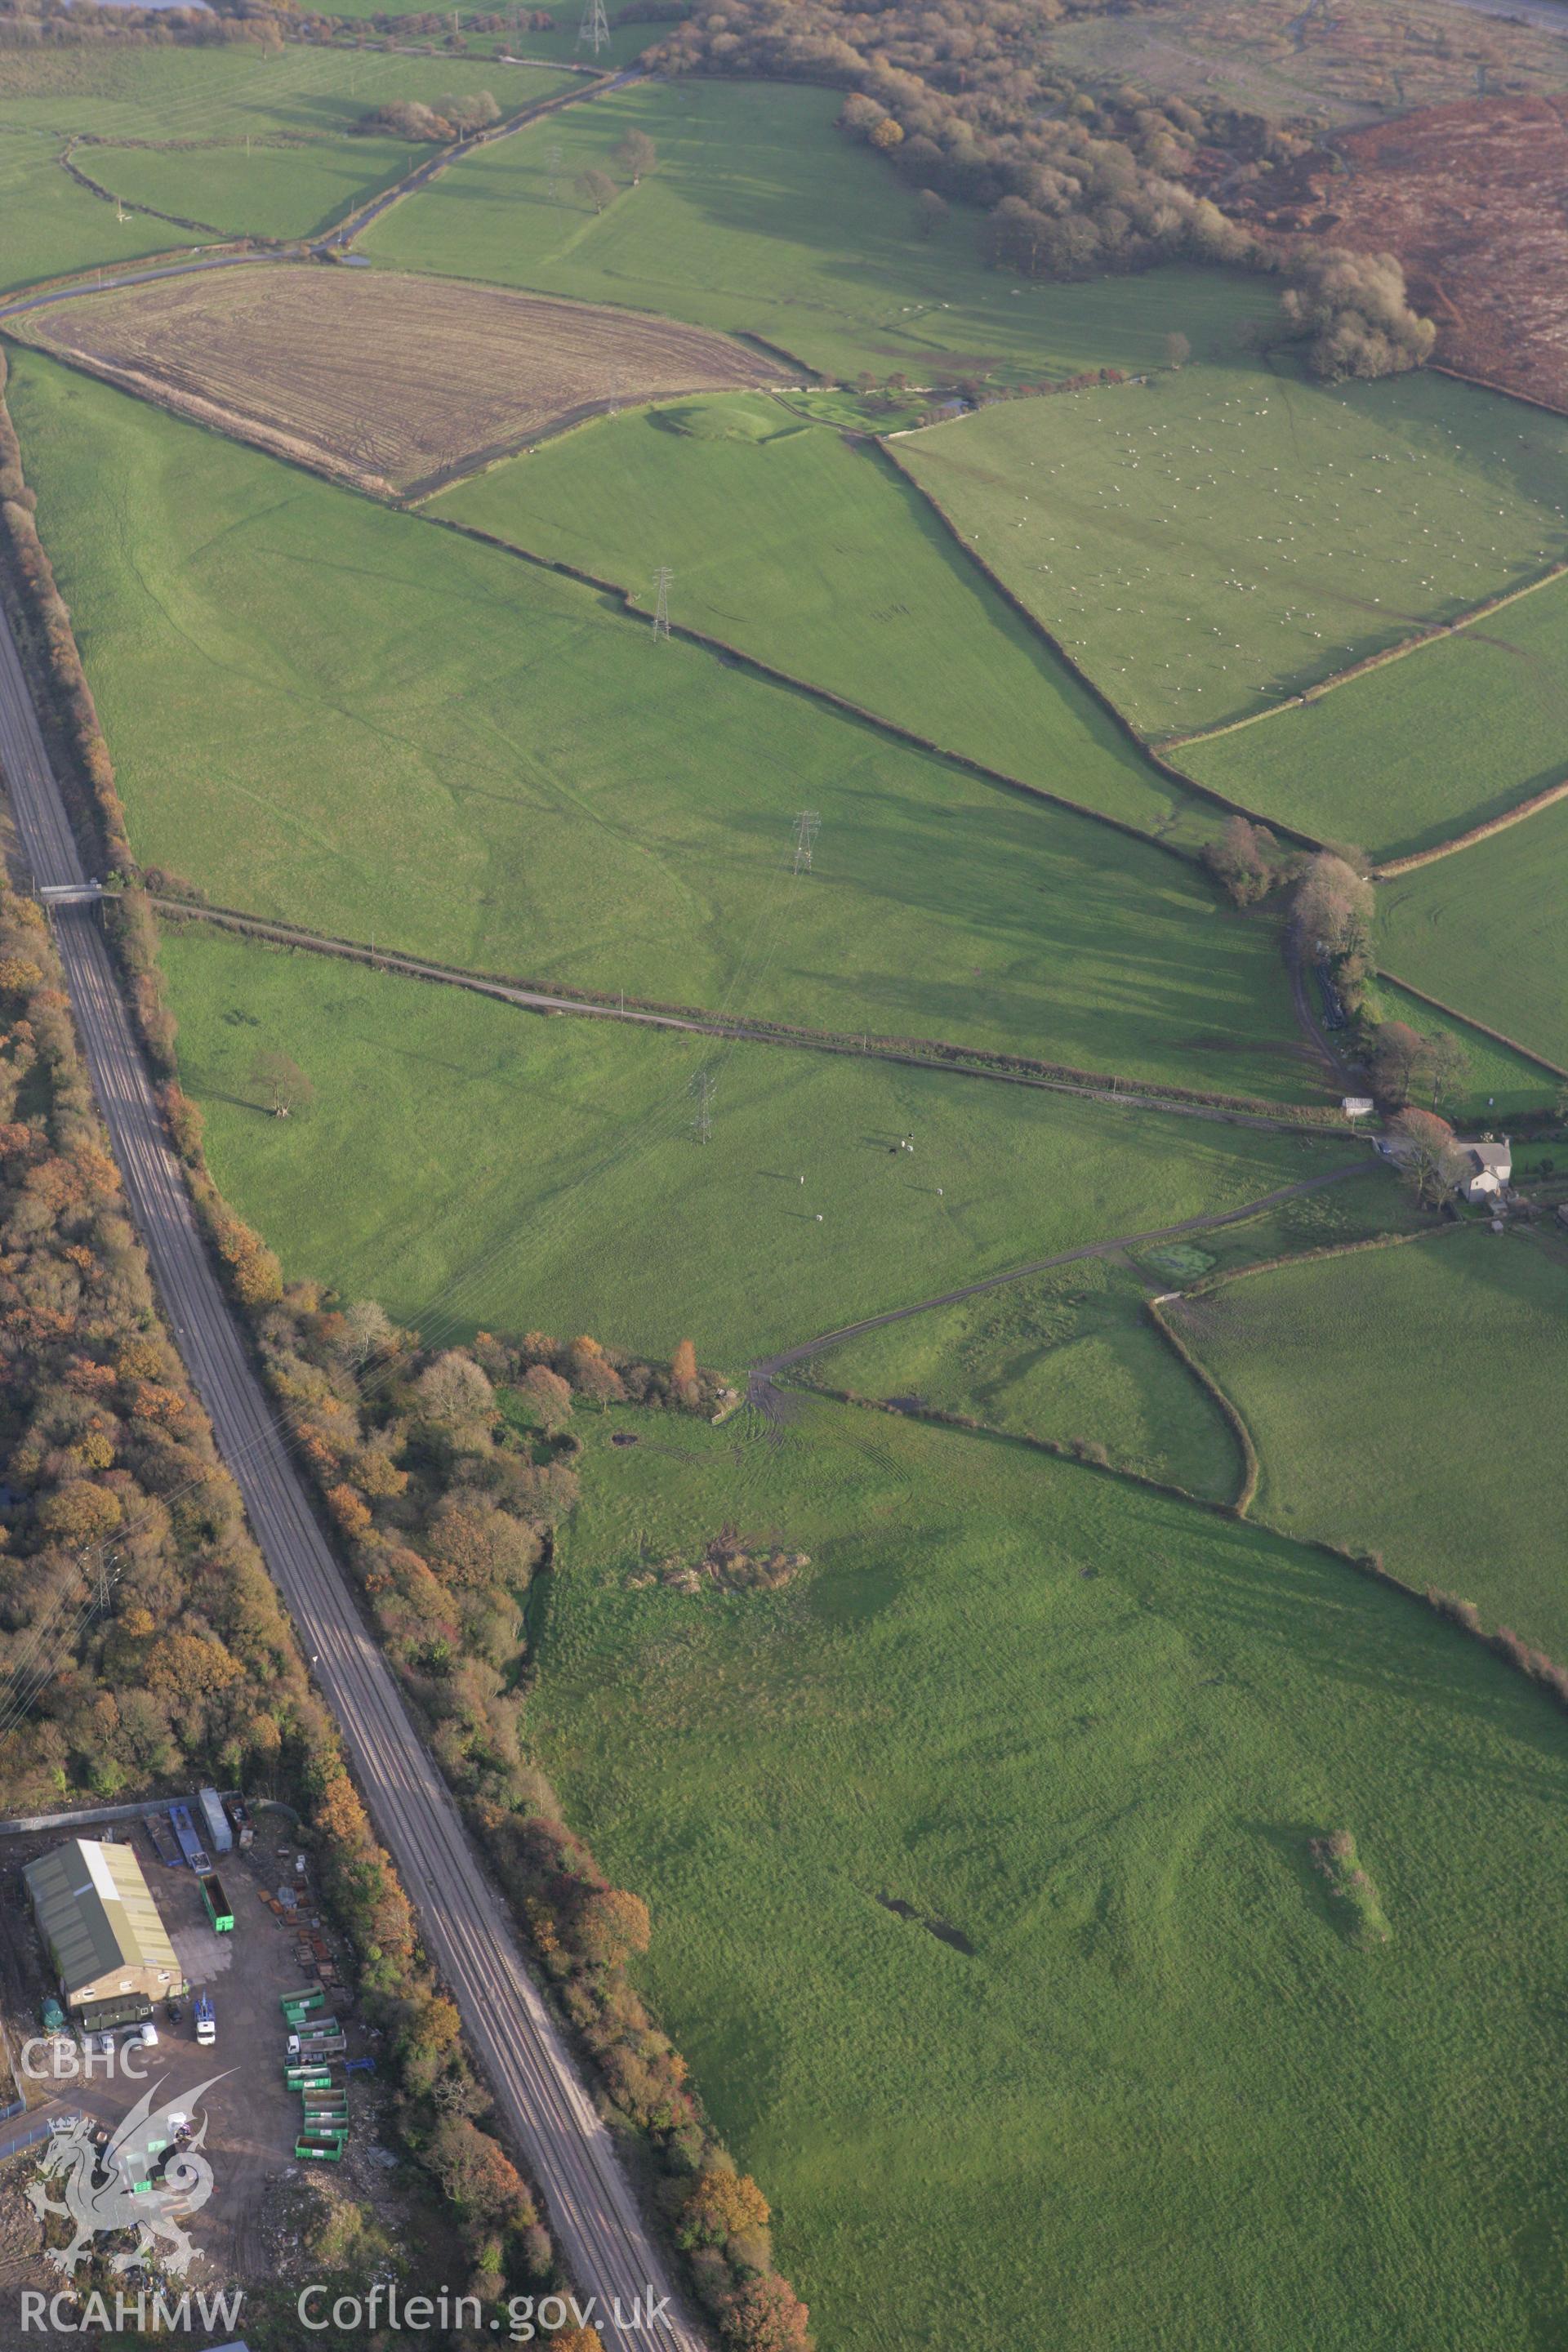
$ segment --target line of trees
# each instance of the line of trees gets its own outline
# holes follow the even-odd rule
[[[1237,907],[1255,905],[1280,887],[1291,889],[1289,915],[1297,954],[1307,962],[1326,969],[1354,1025],[1354,1045],[1365,1062],[1373,1095],[1385,1111],[1397,1112],[1421,1095],[1430,1108],[1410,1132],[1426,1136],[1418,1122],[1462,1092],[1471,1059],[1462,1041],[1449,1030],[1422,1032],[1402,1019],[1377,1020],[1372,1011],[1373,891],[1365,854],[1354,847],[1308,854],[1285,849],[1267,827],[1236,814],[1202,850],[1204,865]],[[1415,1184],[1423,1198],[1433,1189],[1427,1172]],[[1446,1129],[1435,1146],[1440,1151],[1452,1134]]]
[[[493,125],[501,119],[501,110],[491,92],[482,91],[468,96],[445,95],[429,104],[407,100],[390,100],[377,106],[350,126],[353,134],[399,138],[415,142],[450,143]]]
[[[480,2121],[490,2105],[416,1941],[411,1907],[348,1775],[334,1727],[311,1691],[293,1632],[245,1523],[241,1500],[164,1328],[82,1066],[55,951],[39,908],[0,884],[0,1416],[6,1484],[0,1503],[0,1691],[31,1693],[30,1705],[3,1708],[0,1775],[11,1805],[45,1808],[211,1780],[289,1797],[301,1810],[329,1903],[353,1938],[365,2012],[387,2031],[400,2063],[399,2133],[441,2193],[475,2293],[492,2305],[507,2280],[553,2281],[553,2252],[525,2182]]]
[[[0,0],[0,50],[100,46],[126,48],[157,46],[218,46],[243,41],[274,52],[281,47],[283,35],[277,16],[289,11],[289,0],[215,0],[212,7],[159,9],[76,0],[67,6],[54,0]]]

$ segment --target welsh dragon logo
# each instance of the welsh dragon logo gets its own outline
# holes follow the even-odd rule
[[[173,2274],[184,2277],[193,2261],[204,2258],[182,2224],[208,2200],[214,2188],[212,2168],[202,2152],[208,2122],[204,2111],[199,2130],[177,2143],[172,2105],[154,2105],[162,2077],[121,2120],[101,2151],[92,2145],[92,2117],[73,2116],[53,2130],[39,2166],[45,2178],[26,2192],[38,2215],[68,2222],[76,2232],[69,2245],[48,2250],[49,2263],[69,2275],[91,2252],[95,2239],[123,2231],[137,2231],[136,2246],[113,2255],[109,2269],[119,2274],[156,2253]],[[193,2112],[221,2074],[179,2095],[182,2109]],[[58,2179],[64,2198],[50,2198],[46,2183]]]

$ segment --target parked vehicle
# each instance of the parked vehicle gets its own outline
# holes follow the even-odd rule
[[[212,2046],[216,2042],[216,2017],[212,2000],[204,1994],[198,1994],[195,2000],[194,2017],[196,2042],[203,2046]]]
[[[175,1802],[169,1807],[169,1817],[185,1863],[199,1875],[211,1872],[212,1864],[199,1836],[189,1808],[184,1804]]]
[[[204,1905],[212,1926],[217,1933],[232,1932],[235,1923],[232,1906],[217,1876],[210,1868],[197,1874]]]
[[[58,2000],[51,1996],[45,1996],[41,2005],[41,2021],[46,2032],[52,2034],[59,2033],[65,2030],[67,2021],[64,2011]]]

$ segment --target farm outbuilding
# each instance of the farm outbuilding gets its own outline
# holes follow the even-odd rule
[[[138,1861],[127,1845],[77,1838],[28,1864],[23,1874],[43,1939],[58,1979],[61,1998],[68,2011],[131,1994],[155,2000],[181,1979],[180,1967]]]

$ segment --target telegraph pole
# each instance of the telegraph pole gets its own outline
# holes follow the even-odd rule
[[[794,855],[794,870],[796,875],[811,871],[813,845],[820,826],[820,818],[816,812],[801,812],[796,818]]]
[[[653,618],[653,631],[656,640],[661,636],[668,641],[670,635],[670,627],[668,605],[668,590],[674,576],[669,567],[660,565],[655,575],[657,593],[655,613]]]

